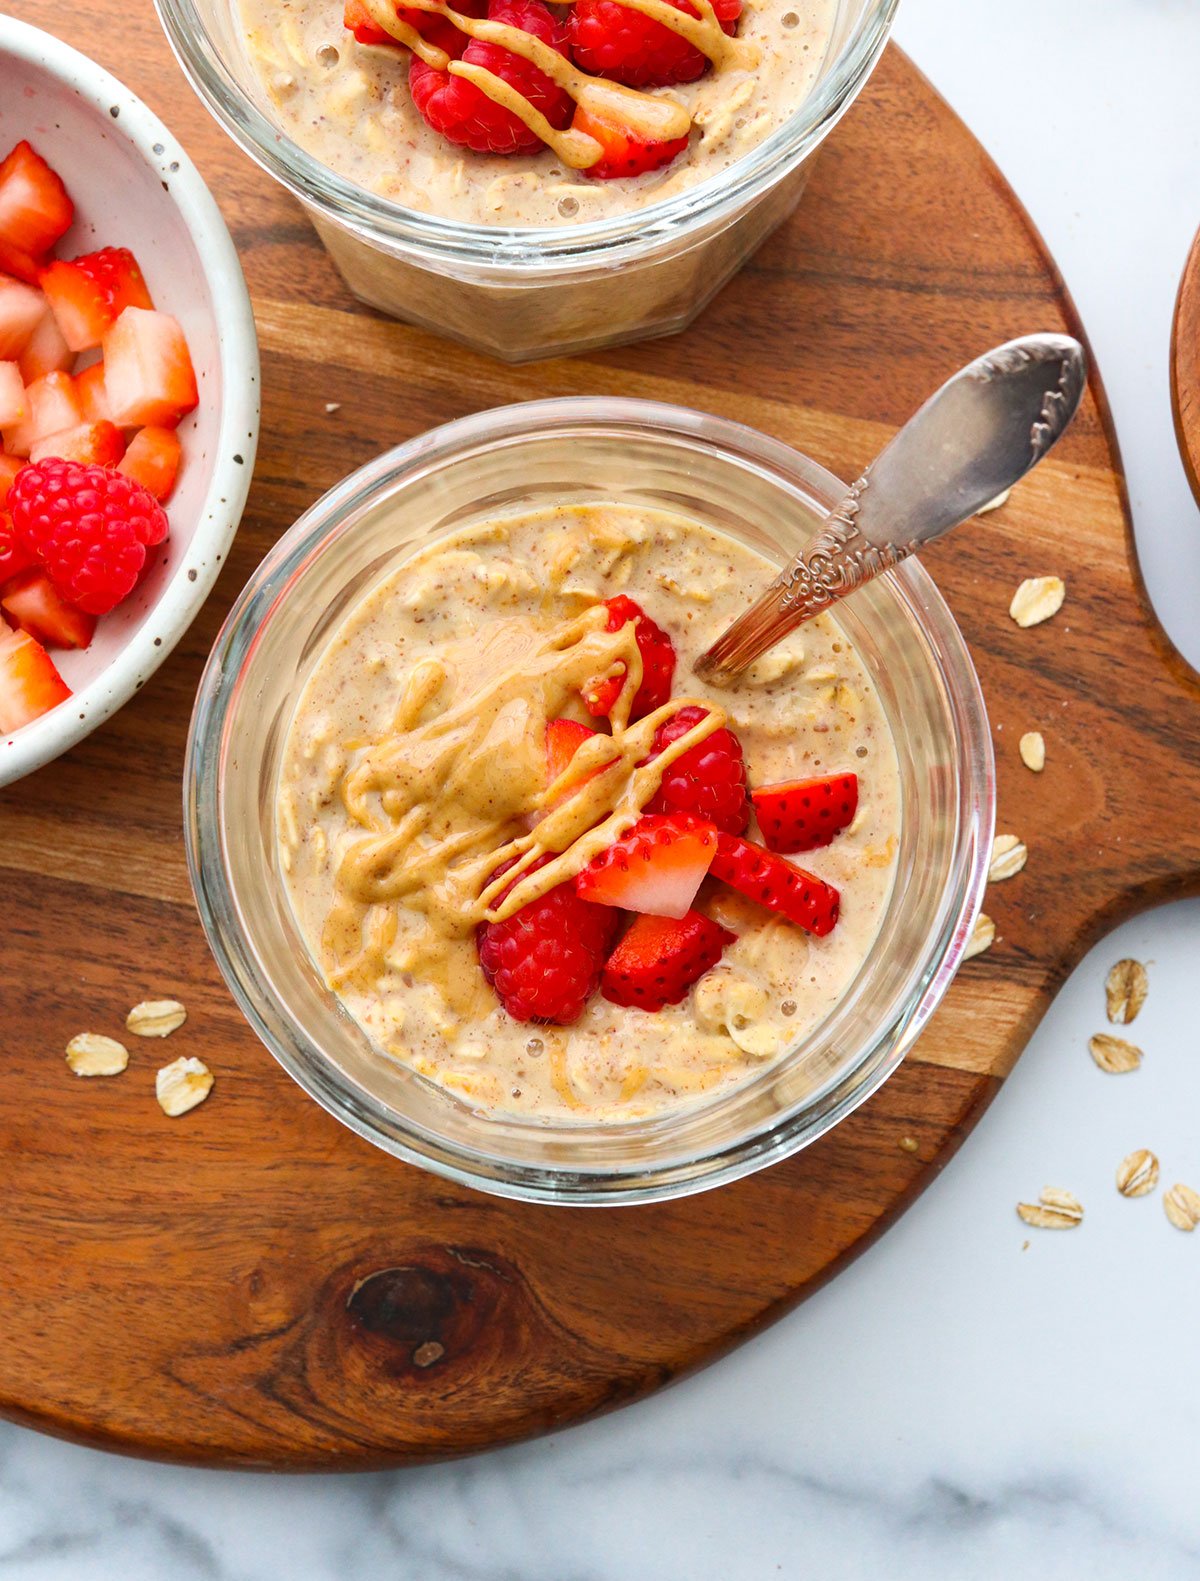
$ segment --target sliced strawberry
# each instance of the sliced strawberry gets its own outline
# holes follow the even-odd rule
[[[781,914],[816,936],[828,935],[837,923],[840,909],[840,895],[836,888],[760,846],[741,837],[722,833],[718,834],[718,850],[711,864],[712,876],[725,882],[749,898]]]
[[[74,355],[63,338],[53,313],[47,310],[30,337],[18,360],[22,379],[28,384],[50,372],[67,370],[74,362]]]
[[[99,346],[106,332],[124,309],[131,306],[150,311],[153,304],[142,273],[133,254],[128,249],[110,247],[69,260],[55,260],[40,273],[39,282],[66,342],[73,351],[82,352]]]
[[[632,621],[643,670],[642,680],[629,712],[631,721],[641,718],[669,700],[676,661],[674,649],[669,635],[650,619],[636,602],[623,594],[605,601],[608,612],[606,631],[616,632]],[[624,683],[624,666],[622,662],[619,674],[597,677],[585,685],[582,692],[584,704],[593,716],[610,716]]]
[[[38,259],[47,253],[69,228],[74,218],[74,209],[63,182],[26,140],[15,146],[0,165],[0,241],[17,254]]]
[[[680,920],[648,915],[638,916],[610,956],[601,975],[600,984],[602,995],[612,1003],[654,1012],[682,1000],[693,983],[718,962],[725,946],[735,941],[737,936],[697,911],[689,911]]]
[[[584,174],[601,179],[615,179],[638,176],[668,164],[688,147],[688,135],[664,141],[649,140],[641,136],[629,127],[608,119],[578,104],[574,112],[573,129],[591,137],[600,145],[602,152],[597,162],[587,168]]]
[[[40,291],[20,281],[0,275],[0,361],[19,358],[46,311],[46,302]]]
[[[196,379],[184,334],[177,320],[169,314],[132,306],[125,308],[104,336],[103,347],[106,392],[112,419],[120,427],[173,426],[199,403]]]
[[[182,447],[174,429],[151,426],[141,429],[132,438],[117,469],[141,484],[160,502],[165,502],[173,491],[182,458]]]
[[[552,786],[569,767],[576,753],[583,743],[598,733],[592,727],[564,718],[555,718],[546,724],[547,787]],[[570,782],[562,794],[546,807],[547,812],[572,796],[601,770],[596,768],[582,777]]]
[[[765,845],[772,851],[792,853],[806,851],[827,845],[852,822],[858,806],[858,783],[856,773],[851,773],[784,782],[758,788],[751,795]]]
[[[659,916],[679,918],[686,914],[717,852],[717,832],[709,822],[686,814],[644,815],[624,836],[599,854],[576,876],[576,891],[581,897],[601,904]]]
[[[11,517],[5,510],[0,509],[0,586],[36,564],[36,558],[16,537]],[[8,488],[2,476],[0,476],[0,500]]]
[[[28,456],[38,440],[80,425],[82,417],[72,378],[64,372],[52,372],[32,382],[26,390],[30,414],[24,422],[4,430],[4,447],[11,455]]]
[[[48,457],[56,457],[69,461],[107,466],[114,466],[121,461],[125,453],[125,446],[122,434],[110,421],[104,420],[96,423],[75,425],[35,441],[30,450],[30,462],[39,462]]]
[[[83,415],[83,420],[87,422],[111,421],[111,412],[108,404],[105,386],[103,362],[97,362],[74,375],[75,394]]]
[[[0,449],[0,509],[4,506],[7,491],[15,477],[25,463],[23,459],[8,454]]]
[[[437,13],[420,11],[409,7],[396,5],[397,18],[412,27],[426,39],[444,49],[453,57],[460,57],[470,40],[449,21]],[[399,41],[377,26],[361,0],[344,0],[343,24],[360,44],[403,49]],[[470,16],[483,16],[483,3],[468,0],[455,8]]]
[[[12,732],[35,719],[71,696],[71,691],[63,681],[50,657],[39,643],[23,631],[14,631],[0,625],[0,731]]]
[[[89,645],[94,634],[97,617],[82,612],[64,600],[41,569],[30,569],[11,579],[0,588],[0,607],[12,623],[47,647],[82,649]]]
[[[2,361],[0,365],[0,428],[9,428],[20,424],[27,420],[29,413],[24,381],[17,363],[12,361]]]

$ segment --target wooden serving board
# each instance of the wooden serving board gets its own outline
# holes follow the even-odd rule
[[[980,1118],[1072,964],[1101,933],[1139,907],[1200,887],[1200,688],[1147,611],[1132,553],[1120,467],[1099,382],[1067,440],[1006,506],[928,561],[967,633],[990,702],[998,759],[1000,826],[1028,842],[1027,870],[988,894],[998,944],[964,969],[916,1051],[883,1089],[834,1133],[798,1157],[738,1184],[672,1204],[619,1211],[510,1205],[403,1167],[343,1129],[294,1086],[243,1023],[213,965],[193,910],[182,854],[179,783],[191,698],[218,624],[261,554],[323,489],[386,446],[474,408],[548,394],[620,392],[688,403],[759,425],[851,478],[943,377],[986,347],[1028,329],[1080,329],[1055,268],[995,167],[913,67],[894,48],[823,156],[802,209],[689,331],[674,340],[513,370],[362,310],[350,299],[297,207],[226,140],[194,100],[171,60],[147,1],[63,0],[51,19],[64,37],[83,41],[176,127],[223,206],[246,265],[263,347],[264,422],[257,472],[241,534],[219,587],[179,650],[130,705],[69,757],[0,795],[3,1021],[0,1408],[21,1422],[116,1449],[236,1466],[353,1468],[458,1454],[521,1438],[637,1398],[721,1353],[819,1287],[915,1198]],[[62,1063],[65,1042],[83,1028],[118,1034],[134,1001],[167,993],[185,1001],[190,1021],[165,1045],[138,1043],[123,1077],[82,1083]],[[212,1099],[182,1121],[166,1121],[153,1099],[155,1065],[183,1053],[201,1055],[217,1074]],[[1017,581],[1042,572],[1065,575],[1069,601],[1052,623],[1021,632],[1006,614]],[[1020,765],[1016,740],[1031,727],[1045,732],[1048,766],[1039,778]],[[45,23],[42,0],[8,0],[19,16]]]
[[[1173,323],[1170,360],[1172,402],[1178,442],[1186,473],[1196,498],[1200,503],[1200,231],[1192,244],[1181,280]]]

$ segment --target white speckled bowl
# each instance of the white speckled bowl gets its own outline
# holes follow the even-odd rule
[[[190,624],[210,590],[242,514],[255,458],[259,405],[259,362],[251,305],[235,249],[216,204],[192,163],[162,123],[123,85],[86,57],[40,30],[0,14],[0,155],[26,137],[62,176],[76,204],[76,222],[58,250],[65,257],[105,245],[128,245],[140,260],[156,305],[178,317],[186,333],[199,382],[200,406],[180,427],[185,462],[168,509],[172,533],[133,596],[100,623],[88,651],[53,654],[75,697],[0,742],[0,786],[11,783],[68,750],[125,703],[166,657]]]

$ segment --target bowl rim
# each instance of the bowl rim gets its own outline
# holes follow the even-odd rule
[[[171,653],[203,605],[219,573],[242,516],[254,468],[259,426],[259,352],[250,297],[234,244],[216,202],[189,156],[163,122],[126,86],[91,59],[47,32],[12,17],[0,15],[0,56],[14,58],[46,72],[89,105],[136,151],[145,165],[161,181],[192,238],[213,305],[221,372],[221,410],[210,480],[187,551],[139,626],[109,664],[70,700],[11,735],[0,736],[0,786],[14,782],[68,751],[124,705]]]
[[[300,147],[254,103],[218,51],[194,0],[154,0],[161,24],[183,72],[208,111],[249,157],[306,205],[341,228],[386,250],[431,262],[450,260],[510,277],[615,266],[700,227],[721,227],[809,154],[835,126],[869,78],[888,39],[900,0],[862,0],[863,14],[843,43],[830,69],[782,125],[733,164],[668,199],[602,219],[558,226],[489,226],[404,207],[341,176]]]
[[[982,691],[962,633],[928,573],[912,559],[888,574],[893,590],[926,636],[939,635],[938,667],[953,696],[953,727],[963,761],[958,778],[959,829],[954,864],[919,973],[913,972],[902,1012],[875,1030],[854,1070],[832,1082],[820,1113],[811,1118],[797,1106],[757,1133],[702,1155],[690,1163],[609,1170],[523,1164],[450,1142],[389,1111],[379,1098],[351,1090],[319,1057],[304,1059],[304,1032],[263,984],[227,873],[221,774],[225,718],[242,685],[262,627],[290,581],[359,508],[394,484],[398,474],[421,475],[476,441],[512,442],[544,432],[543,418],[560,433],[569,422],[616,427],[633,421],[739,453],[737,441],[751,443],[755,460],[807,471],[834,500],[844,487],[829,471],[784,442],[728,419],[659,402],[607,397],[564,397],[509,405],[462,417],[397,446],[349,474],[305,511],[265,557],[226,618],[198,687],[186,751],[183,790],[186,855],[199,915],[219,969],[251,1026],[284,1069],[325,1109],[359,1135],[395,1157],[466,1186],[514,1199],[568,1205],[634,1204],[683,1196],[729,1182],[805,1148],[859,1106],[895,1071],[937,1006],[959,966],[982,901],[994,829],[996,790],[992,742]],[[268,998],[282,1017],[282,1031],[263,1010]]]

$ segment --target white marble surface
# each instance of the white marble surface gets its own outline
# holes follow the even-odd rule
[[[1200,902],[1179,904],[1126,926],[1079,968],[988,1117],[941,1179],[882,1242],[815,1299],[735,1356],[660,1397],[573,1433],[455,1466],[351,1479],[280,1479],[203,1473],[116,1460],[0,1425],[0,1581],[314,1581],[367,1574],[437,1581],[755,1581],[774,1575],[838,1581],[1001,1581],[1025,1573],[1044,1581],[1177,1581],[1200,1576],[1200,1366],[1197,1361],[1200,1241],[1170,1229],[1158,1196],[1127,1203],[1112,1188],[1113,1168],[1128,1149],[1146,1144],[1161,1154],[1165,1177],[1200,1183],[1200,1062],[1196,1007]],[[1200,5],[1184,0],[907,0],[898,36],[994,152],[1048,237],[1088,323],[1119,424],[1149,585],[1172,636],[1200,661],[1200,523],[1173,449],[1166,386],[1167,331],[1176,280],[1200,209]],[[1105,1078],[1090,1065],[1085,1038],[1102,1024],[1102,974],[1121,952],[1151,960],[1152,995],[1137,1029],[1148,1059],[1137,1077]],[[1012,1205],[1048,1182],[1072,1187],[1089,1210],[1082,1232],[1025,1234]]]

